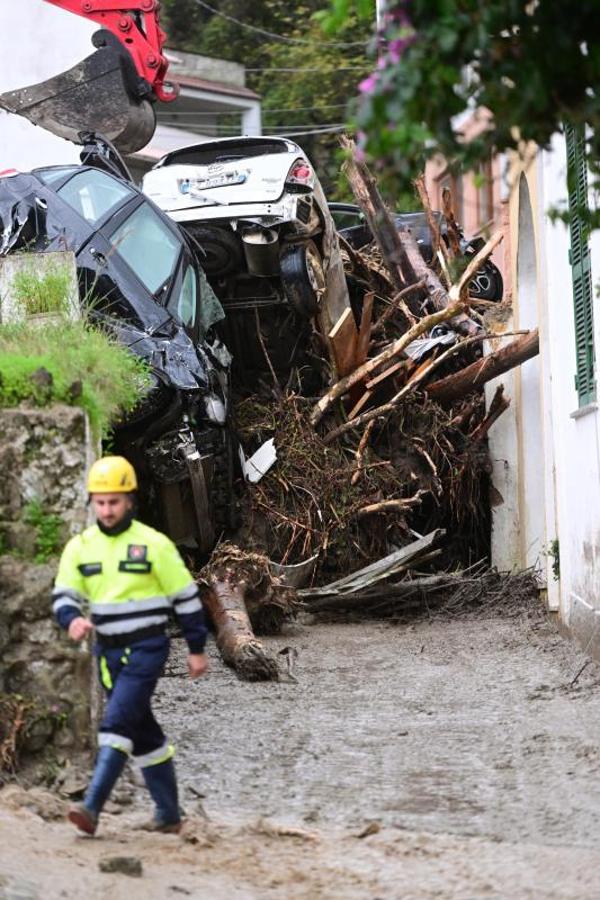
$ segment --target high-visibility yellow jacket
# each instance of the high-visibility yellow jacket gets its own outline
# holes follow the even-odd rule
[[[137,633],[150,629],[157,632],[165,627],[171,608],[175,611],[192,653],[202,653],[206,638],[206,628],[198,588],[172,541],[162,533],[134,519],[129,528],[117,535],[105,535],[96,524],[70,540],[63,551],[52,595],[54,613],[60,626],[67,629],[74,618],[84,615],[86,603],[100,643],[127,637],[134,641]]]

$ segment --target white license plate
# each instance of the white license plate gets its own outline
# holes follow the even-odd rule
[[[184,179],[180,181],[179,188],[181,193],[188,194],[192,196],[196,193],[215,188],[244,183],[247,178],[247,173],[243,172],[234,171],[204,178]]]

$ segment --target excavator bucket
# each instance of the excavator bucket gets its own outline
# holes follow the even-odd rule
[[[146,81],[138,75],[132,59],[112,33],[102,28],[92,36],[92,43],[98,49],[84,60],[65,72],[43,82],[0,95],[0,108],[22,116],[60,137],[80,144],[79,132],[95,131],[107,136],[122,154],[132,153],[144,147],[154,134],[156,123],[154,109],[148,98],[152,96],[152,90]]]

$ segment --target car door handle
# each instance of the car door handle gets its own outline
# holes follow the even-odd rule
[[[104,254],[92,247],[90,250],[91,255],[98,264],[102,266],[106,265],[107,260]]]

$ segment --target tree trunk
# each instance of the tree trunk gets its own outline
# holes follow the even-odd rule
[[[343,136],[340,141],[344,149],[350,151],[350,157],[343,166],[354,195],[365,215],[373,236],[381,250],[383,259],[395,286],[399,290],[418,281],[424,281],[433,306],[436,311],[444,309],[451,304],[451,299],[437,276],[424,261],[414,237],[407,231],[398,231],[391,215],[386,207],[375,180],[364,163],[358,162],[355,157],[355,143]],[[460,313],[450,321],[450,325],[459,332],[468,335],[476,334],[480,330],[479,326],[464,313]],[[418,314],[418,308],[414,307],[410,310]]]
[[[539,353],[539,334],[537,328],[529,333],[513,341],[506,346],[488,355],[460,371],[430,384],[425,389],[427,394],[433,399],[441,403],[448,403],[465,396],[482,387],[485,383],[533,357]]]
[[[243,680],[278,680],[278,666],[276,661],[264,648],[254,635],[245,606],[244,599],[246,584],[240,580],[233,581],[226,575],[222,577],[211,576],[208,589],[203,596],[203,601],[209,612],[215,628],[217,646],[225,663],[235,669]]]

